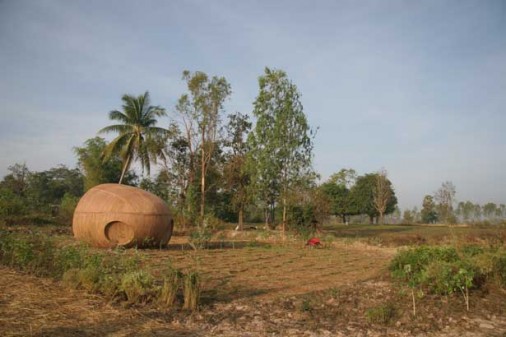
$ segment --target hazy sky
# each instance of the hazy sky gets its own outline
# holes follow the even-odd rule
[[[61,163],[73,168],[77,164],[72,148],[95,136],[98,130],[109,123],[107,112],[121,107],[121,96],[126,93],[138,95],[149,89],[153,103],[173,111],[176,100],[185,91],[180,73],[185,69],[223,76],[232,84],[233,95],[227,105],[227,112],[252,113],[252,103],[258,92],[257,78],[266,66],[285,70],[301,92],[304,109],[312,126],[320,128],[315,140],[315,168],[325,178],[342,168],[354,168],[361,174],[384,168],[388,171],[402,207],[420,206],[423,196],[435,192],[443,181],[450,180],[456,185],[458,200],[506,203],[506,1],[440,1],[123,1],[101,0],[96,1],[0,0],[0,176],[7,174],[7,166],[24,161],[31,170],[44,170]]]

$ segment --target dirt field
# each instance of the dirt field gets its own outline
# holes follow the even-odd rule
[[[384,249],[363,245],[353,245],[335,244],[330,248],[316,249],[306,248],[302,244],[280,245],[266,245],[244,246],[244,243],[236,243],[234,248],[220,249],[218,244],[216,248],[197,251],[178,250],[178,245],[174,244],[169,247],[169,252],[154,250],[145,252],[147,264],[156,270],[158,266],[169,263],[178,268],[184,269],[193,268],[199,270],[205,280],[203,300],[213,302],[227,302],[243,298],[275,299],[282,296],[303,294],[312,291],[317,291],[368,280],[376,277],[386,270],[389,260],[396,250]]]
[[[178,269],[198,269],[204,279],[201,310],[195,313],[168,311],[155,306],[127,307],[79,290],[70,290],[53,280],[25,275],[7,268],[0,268],[0,336],[258,336],[506,336],[506,293],[499,289],[490,289],[474,294],[471,300],[471,311],[467,312],[460,298],[433,298],[428,296],[420,300],[418,317],[412,318],[409,297],[390,281],[386,267],[397,248],[366,244],[363,240],[351,240],[335,235],[336,240],[322,249],[306,249],[302,242],[281,243],[245,241],[243,237],[231,242],[227,236],[213,242],[209,249],[194,251],[189,249],[185,237],[174,237],[166,250],[127,251],[140,256],[144,268],[156,271],[169,263]],[[395,305],[396,311],[390,322],[382,325],[367,319],[368,309],[387,305]],[[63,240],[72,240],[66,233],[58,232]]]

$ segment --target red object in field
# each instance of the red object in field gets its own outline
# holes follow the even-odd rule
[[[315,237],[316,238],[312,238],[307,241],[306,245],[314,247],[315,246],[319,246],[321,244],[320,239]]]

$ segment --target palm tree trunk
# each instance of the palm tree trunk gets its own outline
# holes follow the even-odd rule
[[[130,160],[131,156],[130,153],[127,157],[127,158],[123,167],[123,169],[120,177],[119,184],[122,184],[122,181],[129,165]]]

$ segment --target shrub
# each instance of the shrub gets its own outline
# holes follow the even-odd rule
[[[61,201],[58,214],[60,219],[65,222],[70,222],[72,219],[74,212],[79,200],[79,197],[77,197],[71,194],[67,193],[65,193]]]
[[[503,287],[506,287],[506,254],[503,252],[502,254],[495,257],[494,260],[493,271],[494,275],[498,278],[498,280]]]
[[[0,188],[0,217],[11,216],[17,216],[26,214],[27,210],[26,204],[22,197],[16,194],[8,188]]]
[[[24,271],[30,272],[40,276],[49,276],[53,272],[54,260],[54,244],[49,238],[42,236],[40,238],[35,236],[25,236],[16,233],[2,232],[0,236],[0,262],[5,265]]]
[[[475,269],[471,264],[465,261],[446,262],[435,260],[428,265],[423,275],[422,284],[432,293],[443,295],[449,295],[455,292],[466,288],[470,288],[476,274]]]
[[[164,278],[162,287],[155,286],[153,276],[147,272],[139,270],[142,262],[141,255],[136,253],[132,256],[127,256],[123,250],[117,250],[114,254],[98,253],[92,253],[84,246],[69,245],[58,248],[47,235],[37,234],[24,234],[0,231],[0,263],[21,270],[38,275],[51,276],[57,279],[61,279],[63,284],[73,289],[82,288],[93,293],[100,293],[114,298],[122,293],[130,303],[145,303],[149,301],[156,300],[168,307],[173,306],[184,278],[184,303],[186,309],[196,310],[200,297],[200,278],[198,273],[194,272],[184,275],[178,270],[170,268]]]
[[[209,214],[205,216],[203,223],[205,228],[210,228],[214,230],[219,229],[217,228],[222,228],[225,223],[220,219],[213,215]]]
[[[62,276],[67,270],[79,268],[83,266],[83,262],[85,257],[88,253],[86,248],[83,246],[74,246],[70,245],[61,247],[57,252],[55,256],[55,271],[54,269],[55,276]]]
[[[143,301],[147,301],[153,289],[153,279],[151,275],[143,271],[135,271],[126,273],[122,276],[121,283],[121,289],[125,294],[129,302],[132,303]]]
[[[461,248],[461,251],[465,256],[472,257],[483,254],[485,250],[484,249],[483,247],[475,245],[468,245]]]
[[[396,315],[396,308],[392,303],[388,302],[379,306],[367,309],[365,313],[366,319],[369,323],[384,324],[388,324]]]
[[[79,269],[77,275],[78,281],[78,285],[83,288],[89,292],[98,292],[100,289],[100,282],[101,276],[103,272],[99,266],[90,265],[83,269]]]
[[[106,274],[101,277],[99,286],[100,288],[100,292],[106,296],[113,298],[114,297],[119,293],[121,292],[121,279],[120,275],[112,273],[108,274]]]

